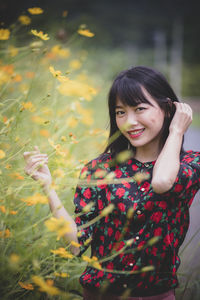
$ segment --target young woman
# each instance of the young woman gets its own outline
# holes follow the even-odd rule
[[[185,237],[189,224],[189,207],[200,186],[200,152],[184,151],[183,146],[184,133],[192,122],[192,111],[189,105],[180,102],[163,75],[156,71],[146,67],[139,66],[131,68],[120,73],[114,81],[111,87],[108,100],[110,120],[110,139],[105,152],[84,167],[80,175],[88,181],[88,186],[80,183],[76,190],[74,199],[75,213],[81,213],[86,204],[93,203],[90,211],[79,215],[74,221],[69,215],[59,199],[55,191],[51,189],[51,175],[47,165],[48,159],[47,154],[41,154],[37,146],[34,151],[23,153],[26,163],[25,172],[36,180],[40,180],[49,199],[50,208],[57,218],[63,217],[71,223],[72,232],[66,234],[66,240],[79,242],[80,248],[71,247],[71,251],[76,255],[81,255],[91,244],[91,256],[95,256],[101,264],[102,270],[88,266],[82,275],[80,281],[84,288],[84,299],[144,299],[162,299],[169,300],[175,299],[174,291],[178,284],[176,273],[180,263],[178,251]],[[125,161],[119,160],[119,154],[128,149],[133,154]],[[110,177],[114,179],[109,183],[100,180]],[[107,215],[101,212],[108,208]],[[97,222],[90,221],[97,217]],[[96,185],[90,183],[96,181]]]

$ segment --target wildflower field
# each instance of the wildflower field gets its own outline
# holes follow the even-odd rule
[[[40,185],[24,173],[24,165],[23,152],[32,150],[36,144],[42,153],[47,153],[49,158],[49,165],[53,178],[53,186],[67,209],[73,216],[73,196],[80,171],[85,163],[95,157],[104,150],[108,134],[107,128],[108,118],[106,111],[106,97],[113,74],[128,66],[129,57],[118,51],[100,53],[99,49],[88,50],[87,45],[96,34],[84,24],[80,24],[79,28],[74,28],[74,32],[64,43],[58,42],[53,32],[44,32],[37,28],[37,16],[43,14],[42,8],[37,7],[28,9],[10,28],[0,28],[0,177],[0,270],[1,284],[0,291],[1,299],[82,299],[78,278],[88,262],[97,268],[102,268],[95,257],[91,259],[89,251],[80,258],[74,257],[70,252],[62,237],[68,226],[63,220],[57,220],[53,218],[50,212],[47,199],[42,192]],[[67,11],[62,14],[62,22],[67,22]]]

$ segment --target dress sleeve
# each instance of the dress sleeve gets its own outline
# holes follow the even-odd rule
[[[163,196],[169,196],[169,194],[175,194],[176,198],[180,198],[186,201],[189,206],[190,206],[195,195],[200,188],[200,152],[187,151],[185,155],[183,155],[180,162],[180,166],[178,174],[174,183],[171,189],[162,195]]]
[[[86,166],[82,170],[80,176],[80,180],[76,188],[74,198],[75,212],[76,216],[75,221],[77,225],[78,229],[78,241],[80,245],[80,250],[79,257],[87,249],[91,242],[94,226],[96,224],[89,224],[98,214],[97,203],[97,199],[98,195],[96,186],[88,185],[86,184],[91,182],[92,175],[92,171]],[[84,183],[85,184],[81,185],[81,179],[84,179]],[[86,204],[89,209],[85,210]]]

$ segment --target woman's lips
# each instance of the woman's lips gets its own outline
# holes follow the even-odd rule
[[[140,136],[141,136],[141,135],[144,131],[145,129],[144,128],[142,129],[128,131],[128,134],[130,138],[136,138]]]

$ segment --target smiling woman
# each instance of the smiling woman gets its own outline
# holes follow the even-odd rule
[[[40,180],[48,197],[51,210],[56,218],[63,218],[71,228],[70,232],[65,231],[64,236],[68,242],[74,255],[81,256],[91,244],[91,257],[87,260],[89,264],[81,276],[80,281],[84,289],[84,300],[131,299],[166,300],[175,300],[175,289],[178,285],[177,272],[180,262],[178,251],[185,237],[189,224],[189,208],[197,191],[200,187],[200,152],[186,151],[182,147],[184,134],[192,121],[192,111],[189,105],[180,102],[163,75],[156,71],[146,67],[136,67],[124,71],[118,75],[110,89],[108,102],[110,119],[110,137],[105,151],[99,156],[84,166],[81,172],[80,179],[75,192],[74,199],[76,218],[72,218],[62,204],[51,184],[52,180],[48,165],[48,157],[35,146],[35,151],[23,153],[26,163],[25,171],[36,180]]]

